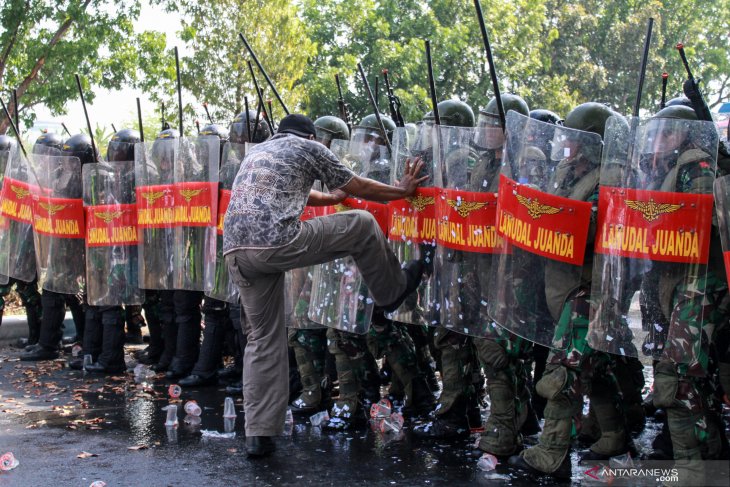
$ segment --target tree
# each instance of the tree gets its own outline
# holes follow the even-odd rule
[[[170,60],[164,55],[165,35],[152,32],[134,33],[134,23],[140,12],[140,1],[69,0],[58,2],[46,0],[6,0],[0,7],[0,87],[5,98],[10,89],[17,88],[20,112],[27,126],[35,119],[33,108],[40,104],[47,106],[54,114],[63,113],[66,102],[78,97],[74,74],[79,73],[84,80],[86,96],[90,102],[94,100],[93,85],[109,89],[118,89],[127,84],[153,92],[158,79],[165,74],[165,69],[170,66]],[[3,116],[0,120],[0,133],[4,133],[9,123]]]

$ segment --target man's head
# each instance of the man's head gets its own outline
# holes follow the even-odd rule
[[[312,140],[316,139],[317,134],[314,122],[308,117],[301,114],[289,114],[281,120],[278,127],[277,134],[290,134],[307,139]]]

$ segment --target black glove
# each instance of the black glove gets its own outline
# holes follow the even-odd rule
[[[683,90],[685,95],[691,102],[694,110],[699,120],[704,121],[713,121],[710,111],[699,89],[698,83],[693,78],[688,78],[683,84]]]

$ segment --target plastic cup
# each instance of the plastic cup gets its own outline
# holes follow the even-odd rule
[[[195,400],[191,400],[187,402],[186,402],[184,406],[184,410],[188,415],[195,416],[199,416],[202,414],[202,410]]]
[[[165,425],[167,427],[177,427],[179,423],[177,416],[177,405],[171,404],[166,407],[167,415]]]
[[[236,418],[237,415],[235,409],[234,401],[232,397],[225,397],[224,408],[223,418]]]

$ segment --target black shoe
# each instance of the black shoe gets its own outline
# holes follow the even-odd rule
[[[20,361],[29,361],[52,360],[56,359],[60,356],[57,350],[44,347],[40,345],[36,345],[29,351],[27,351],[20,354]]]
[[[152,365],[151,368],[154,371],[158,373],[163,372],[167,372],[169,368],[170,364],[168,363],[159,362],[157,363]]]
[[[391,313],[397,310],[409,295],[418,289],[424,272],[424,263],[419,260],[412,260],[406,264],[403,270],[406,277],[406,288],[402,294],[393,302],[387,305],[378,307],[387,313]]]
[[[242,381],[238,381],[240,382],[234,383],[226,387],[226,393],[231,394],[242,394]]]
[[[158,363],[160,359],[161,354],[157,353],[150,353],[149,349],[144,350],[135,355],[139,363],[147,365],[154,365]]]
[[[548,475],[561,480],[571,480],[571,470],[570,455],[568,454],[558,468],[554,472],[550,473],[541,471],[529,465],[521,455],[514,455],[508,458],[508,464],[515,468],[537,476],[543,476]]]
[[[348,409],[346,410],[335,402],[331,409],[330,419],[322,425],[322,429],[333,431],[341,431],[364,428],[367,425],[368,419],[363,407],[358,404],[353,411]]]
[[[94,363],[86,365],[84,368],[85,371],[90,373],[113,374],[117,374],[122,373],[126,371],[126,366],[108,367],[98,362],[94,362]]]
[[[218,370],[218,379],[226,381],[233,381],[240,380],[242,376],[242,370],[238,369],[234,367],[229,367]]]
[[[456,421],[451,418],[444,417],[442,416],[423,424],[418,425],[413,428],[413,433],[416,437],[441,440],[452,440],[469,438],[470,430],[468,421],[466,417]]]
[[[68,367],[73,370],[77,370],[79,371],[83,370],[83,358],[75,358],[73,359],[68,361]]]
[[[177,383],[182,387],[195,387],[214,386],[218,384],[218,378],[214,375],[210,377],[206,378],[195,374],[192,374],[182,379]],[[170,374],[170,371],[165,375]]]
[[[190,374],[190,370],[184,371],[177,370],[173,369],[169,369],[168,371],[167,369],[165,376],[167,380],[175,380],[188,377]]]
[[[262,457],[274,452],[276,448],[272,437],[266,436],[247,436],[245,439],[245,446],[248,457]]]

